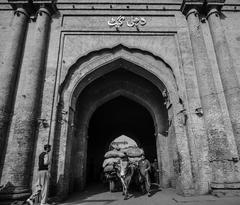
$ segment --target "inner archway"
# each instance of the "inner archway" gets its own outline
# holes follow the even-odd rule
[[[99,180],[102,173],[101,167],[104,159],[104,154],[107,150],[110,142],[115,138],[123,134],[134,139],[145,152],[147,158],[152,162],[157,157],[160,166],[162,167],[162,174],[161,176],[164,186],[169,186],[170,178],[175,178],[172,165],[172,150],[168,148],[170,141],[174,143],[174,136],[167,137],[167,131],[169,127],[169,123],[168,116],[171,109],[167,110],[164,97],[157,87],[148,80],[134,73],[123,68],[119,68],[101,76],[87,86],[79,96],[77,101],[74,119],[75,129],[72,146],[72,173],[71,181],[73,189],[84,189],[88,183]]]
[[[125,135],[133,139],[137,142],[139,147],[142,147],[144,151],[147,158],[152,162],[156,157],[157,159],[156,147],[154,122],[148,110],[141,105],[123,96],[119,96],[107,102],[98,108],[94,113],[89,123],[88,134],[87,165],[87,183],[92,182],[96,182],[101,179],[102,167],[105,152],[107,151],[111,141],[117,137],[121,135]]]

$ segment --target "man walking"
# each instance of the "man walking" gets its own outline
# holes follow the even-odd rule
[[[51,150],[51,145],[47,144],[45,145],[44,146],[44,152],[43,152],[39,155],[38,170],[38,178],[36,191],[31,195],[27,201],[30,205],[34,205],[33,204],[34,199],[40,196],[41,204],[42,205],[48,205],[47,201],[48,187],[48,182],[50,177],[49,170],[50,159],[49,158],[49,153]]]
[[[139,159],[138,165],[140,173],[144,180],[145,188],[148,194],[148,196],[151,196],[150,189],[151,182],[150,181],[149,172],[151,168],[150,162],[146,159],[144,154],[142,154],[141,159],[140,161]]]

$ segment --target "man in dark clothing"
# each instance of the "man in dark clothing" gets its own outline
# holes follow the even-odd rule
[[[152,170],[154,178],[154,182],[158,184],[159,184],[159,173],[158,162],[156,158],[155,158],[153,163],[152,164]]]
[[[148,196],[151,196],[150,190],[150,186],[151,182],[150,181],[149,172],[151,168],[150,162],[146,159],[144,153],[141,157],[141,160],[139,160],[138,165],[140,173],[143,178],[145,186],[145,188],[148,194]]]
[[[38,178],[36,190],[29,198],[27,201],[30,205],[32,205],[35,198],[37,198],[40,194],[41,201],[41,205],[48,205],[47,201],[48,187],[48,183],[50,176],[48,167],[50,163],[49,154],[50,150],[51,152],[51,145],[47,144],[48,145],[44,145],[44,152],[42,152],[39,156],[38,170],[39,170],[38,174]]]

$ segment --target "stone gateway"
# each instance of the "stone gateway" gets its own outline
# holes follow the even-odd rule
[[[163,188],[174,187],[179,194],[186,196],[222,192],[230,194],[239,194],[240,186],[240,57],[240,0],[76,0],[0,0],[0,201],[8,201],[27,198],[32,192],[37,178],[38,168],[38,157],[46,143],[52,145],[50,172],[51,176],[49,187],[50,195],[65,198],[72,192],[77,191],[81,192],[87,184],[100,178],[102,162],[111,142],[120,135],[129,136],[143,149],[147,158],[152,161],[156,158],[158,162],[160,183]]]

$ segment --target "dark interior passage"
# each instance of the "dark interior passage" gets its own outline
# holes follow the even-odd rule
[[[95,111],[91,119],[89,124],[88,135],[89,137],[88,142],[87,165],[87,182],[99,181],[101,179],[102,165],[104,159],[104,155],[108,148],[112,140],[121,135],[125,135],[130,137],[138,143],[138,145],[144,149],[146,157],[152,162],[157,156],[156,153],[156,146],[154,132],[155,132],[154,125],[152,117],[146,108],[139,104],[125,97],[117,97],[101,106]]]

